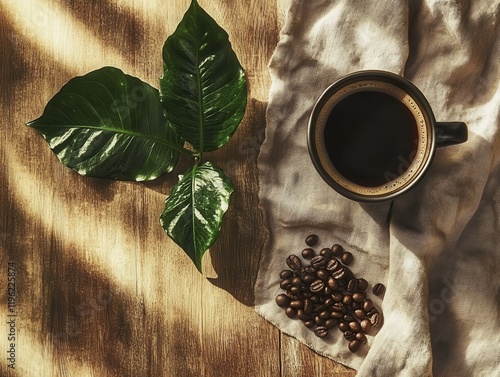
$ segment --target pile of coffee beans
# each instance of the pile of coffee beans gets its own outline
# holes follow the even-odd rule
[[[362,278],[357,278],[348,266],[354,261],[353,254],[346,250],[338,243],[329,248],[322,248],[317,254],[313,248],[319,241],[318,235],[308,235],[305,241],[307,246],[301,253],[302,258],[293,254],[286,259],[286,263],[289,268],[280,272],[280,286],[285,292],[277,295],[275,300],[278,306],[282,307],[289,318],[300,320],[320,338],[325,338],[336,328],[342,332],[345,338],[349,342],[348,347],[351,352],[356,352],[366,340],[366,335],[370,333],[372,327],[378,327],[382,325],[383,319],[382,313],[375,308],[371,299],[367,297],[368,282]],[[383,284],[378,283],[372,288],[375,295],[382,295],[385,291]],[[308,264],[302,262],[308,260]]]

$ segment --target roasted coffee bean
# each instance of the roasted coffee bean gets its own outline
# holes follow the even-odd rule
[[[311,299],[307,298],[304,301],[303,309],[306,314],[310,314],[312,311],[313,307],[313,303]]]
[[[359,279],[358,280],[358,289],[362,291],[365,291],[368,287],[368,283],[365,279],[361,278]]]
[[[318,315],[314,317],[314,321],[317,326],[321,326],[324,325],[325,320],[319,317],[319,315]]]
[[[369,312],[368,310],[366,315],[369,317],[371,317],[376,313],[378,313],[378,310],[375,308],[371,309]]]
[[[288,288],[290,289],[289,290],[291,294],[296,295],[302,292],[301,288],[297,286],[292,286]]]
[[[383,315],[380,313],[374,313],[370,318],[371,324],[375,327],[379,327],[382,325],[383,321]]]
[[[341,311],[332,311],[330,315],[330,317],[338,319],[342,319],[344,315]]]
[[[316,245],[319,240],[319,237],[315,234],[311,234],[306,237],[305,242],[308,246],[312,246]]]
[[[317,277],[313,274],[307,273],[305,274],[303,274],[302,279],[304,283],[310,283],[315,280],[316,280]]]
[[[354,316],[358,319],[360,320],[364,318],[365,318],[366,314],[364,310],[360,309],[356,309],[354,312]]]
[[[336,279],[331,276],[329,276],[327,280],[327,286],[334,291],[338,289],[338,283]]]
[[[360,322],[360,326],[363,333],[368,334],[370,331],[372,327],[372,323],[371,322],[367,317]]]
[[[289,305],[291,308],[296,309],[302,309],[304,304],[302,300],[292,300]]]
[[[322,292],[325,286],[325,284],[323,280],[319,279],[317,279],[310,284],[310,291],[314,293],[317,293]]]
[[[296,276],[291,279],[291,285],[294,286],[298,286],[302,283],[302,279],[300,277]]]
[[[335,259],[330,259],[326,264],[326,269],[330,271],[334,271],[338,270],[341,266],[341,265],[338,260],[334,258]]]
[[[361,343],[357,340],[355,339],[350,341],[348,347],[350,351],[354,353],[355,352],[359,350]]]
[[[284,270],[280,272],[280,278],[284,280],[284,279],[288,279],[293,277],[293,272],[290,270]]]
[[[297,310],[293,309],[294,308],[287,307],[285,310],[285,314],[290,318],[295,318],[297,314]]]
[[[298,309],[297,312],[297,316],[300,320],[305,321],[307,321],[311,319],[312,318],[310,314],[305,313],[303,309]]]
[[[332,272],[332,276],[339,282],[339,285],[345,285],[345,282],[340,281],[345,275],[345,269],[342,267],[340,267],[340,268]]]
[[[367,313],[373,309],[373,303],[371,299],[367,298],[366,298],[363,303],[363,310]]]
[[[360,302],[354,302],[354,300],[351,306],[353,311],[358,309],[362,307],[362,303]]]
[[[318,313],[326,309],[326,306],[323,304],[317,304],[313,306],[313,310],[312,312],[314,313]]]
[[[342,246],[338,244],[334,244],[330,249],[332,250],[334,256],[341,256],[341,255],[343,252],[344,251]]]
[[[325,286],[324,293],[324,294],[329,295],[334,291],[328,286]]]
[[[322,250],[321,248],[320,255],[326,258],[327,260],[333,257],[334,257],[333,252],[330,248],[323,248]]]
[[[353,254],[347,251],[344,251],[341,256],[341,259],[342,263],[346,265],[350,265],[353,261]]]
[[[312,258],[310,262],[310,266],[315,269],[319,269],[322,267],[326,264],[326,260],[323,256],[319,255],[318,255],[313,258]]]
[[[325,321],[324,326],[330,329],[334,328],[338,323],[338,319],[330,318],[326,320]]]
[[[352,331],[356,332],[360,332],[361,330],[361,328],[360,323],[354,320],[354,321],[349,322],[349,327]]]
[[[385,287],[382,283],[378,283],[373,286],[373,294],[375,294],[377,296],[383,295],[385,292]]]
[[[315,252],[314,249],[310,248],[304,248],[306,249],[302,250],[302,257],[304,257],[306,259],[310,259],[314,257],[315,256]]]
[[[314,331],[315,335],[321,338],[325,337],[327,336],[329,332],[327,328],[324,326],[318,326]]]
[[[330,312],[326,310],[323,311],[319,313],[321,314],[317,315],[322,319],[325,320],[329,318],[330,316]]]
[[[343,334],[346,340],[350,341],[355,339],[356,335],[357,334],[352,331],[353,330],[348,330],[343,333]]]
[[[295,255],[291,254],[286,260],[286,263],[291,270],[294,271],[300,271],[302,266],[302,262],[301,262],[300,258]]]
[[[329,276],[330,274],[326,269],[322,268],[318,270],[316,274],[318,278],[320,278],[322,280],[326,280],[331,276]]]
[[[358,289],[358,279],[354,278],[352,279],[350,279],[347,286],[347,290],[352,293],[357,291]]]
[[[291,285],[291,283],[292,279],[283,279],[285,280],[281,280],[280,284],[280,288],[285,290],[289,288]]]
[[[330,296],[331,297],[333,301],[337,302],[341,302],[344,296],[339,292],[338,291],[336,292],[332,292]]]
[[[346,310],[344,304],[341,302],[336,302],[330,307],[332,311],[340,312],[345,313]]]
[[[313,296],[310,298],[312,303],[315,304],[319,303],[321,300],[319,296],[313,295],[315,296]]]
[[[359,343],[364,343],[368,340],[367,339],[364,333],[363,332],[359,332],[355,334],[356,341],[357,340],[361,342]]]
[[[275,299],[276,302],[279,307],[286,307],[290,304],[291,300],[286,294],[278,294]]]
[[[311,328],[315,326],[315,324],[314,320],[307,320],[309,321],[305,321],[304,324],[307,328]]]
[[[350,330],[348,323],[344,321],[340,321],[338,325],[339,330],[343,332]]]
[[[363,292],[356,292],[352,294],[353,298],[353,302],[354,301],[359,303],[365,300],[366,296],[367,295]]]
[[[352,295],[351,294],[347,294],[345,295],[344,296],[342,302],[346,305],[351,305],[353,301],[352,299]]]
[[[324,300],[323,304],[327,307],[333,306],[334,302],[331,298],[332,297],[328,297]]]

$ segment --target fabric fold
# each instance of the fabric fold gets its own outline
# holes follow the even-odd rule
[[[291,5],[281,37],[269,65],[272,82],[266,119],[266,136],[258,159],[261,209],[268,234],[255,286],[256,310],[281,330],[297,338],[319,353],[358,370],[358,376],[500,376],[498,363],[500,288],[500,199],[498,187],[500,172],[500,118],[500,3],[483,0],[442,2],[438,1],[364,2],[319,0],[306,2],[295,0]],[[419,185],[392,203],[362,204],[345,199],[332,190],[315,171],[308,154],[306,135],[308,118],[315,101],[328,85],[345,74],[363,69],[379,69],[401,74],[414,82],[429,100],[438,121],[465,121],[469,127],[469,139],[465,144],[438,149],[431,168]],[[353,271],[373,284],[381,282],[388,286],[385,296],[373,300],[386,316],[383,327],[355,354],[349,352],[341,333],[325,340],[318,338],[299,321],[289,319],[273,300],[279,292],[279,272],[286,267],[285,258],[292,253],[299,254],[304,245],[304,238],[311,233],[319,234],[321,247],[341,243],[355,255]],[[470,309],[479,304],[482,320],[470,319]]]

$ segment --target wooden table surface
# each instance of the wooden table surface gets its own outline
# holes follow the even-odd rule
[[[256,160],[264,135],[266,102],[270,84],[267,64],[279,38],[289,0],[199,0],[200,5],[225,28],[248,77],[249,101],[245,117],[236,134],[226,146],[206,156],[225,170],[236,186],[221,234],[204,262],[204,275],[200,274],[186,255],[167,236],[159,224],[159,216],[172,186],[190,162],[185,160],[169,175],[148,183],[119,182],[82,177],[60,164],[41,136],[23,124],[41,115],[46,103],[70,78],[107,65],[115,66],[157,87],[162,70],[161,49],[167,36],[173,32],[189,5],[189,0],[0,0],[0,76],[1,110],[0,157],[1,265],[2,293],[1,300],[0,371],[2,376],[309,376],[353,376],[355,372],[313,352],[293,338],[283,334],[257,314],[252,307],[254,283],[265,234],[258,205],[258,175]],[[15,266],[16,298],[15,317],[8,317],[7,284],[9,261]],[[15,370],[7,367],[6,354],[10,346],[8,320],[15,319]]]

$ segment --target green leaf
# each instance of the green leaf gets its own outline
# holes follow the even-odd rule
[[[204,254],[213,243],[219,234],[222,222],[222,218],[228,207],[230,196],[234,189],[232,184],[221,169],[207,161],[202,165],[196,165],[184,174],[179,176],[179,181],[173,189],[165,204],[165,209],[160,218],[160,222],[167,233],[188,255],[193,261],[201,272],[201,261]]]
[[[124,74],[121,70],[111,67],[105,67],[82,76],[73,78],[49,101],[41,117],[27,124],[42,133],[49,145],[63,164],[83,175],[124,180],[135,180],[140,181],[153,179],[172,170],[178,159],[183,143],[167,123],[160,103],[158,90],[137,78]]]
[[[193,0],[189,8],[174,33],[166,40],[163,49],[164,72],[160,80],[160,98],[165,110],[165,115],[176,131],[200,153],[217,149],[226,143],[237,128],[245,112],[247,97],[247,91],[244,71],[231,47],[227,33]]]

